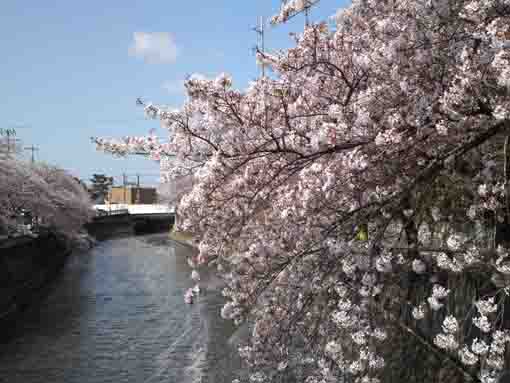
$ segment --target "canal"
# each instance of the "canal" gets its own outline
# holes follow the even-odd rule
[[[207,288],[194,305],[186,305],[183,300],[184,291],[193,284],[189,277],[191,271],[185,260],[191,249],[166,239],[166,234],[116,239],[103,242],[88,253],[72,256],[63,272],[43,301],[28,310],[8,341],[0,349],[0,382],[46,383],[53,382],[78,383],[134,382],[138,383],[179,382],[231,382],[241,366],[236,351],[236,334],[230,322],[224,321],[219,314],[223,301],[220,284],[206,279]]]

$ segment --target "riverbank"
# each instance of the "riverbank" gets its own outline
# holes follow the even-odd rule
[[[178,232],[176,231],[172,228],[169,234],[169,238],[175,242],[184,246],[197,250],[196,246],[193,244],[192,237],[189,233],[182,232]]]
[[[0,246],[0,338],[5,338],[9,333],[11,326],[15,325],[25,309],[42,298],[45,294],[45,290],[55,279],[65,264],[68,257],[74,248],[68,239],[50,232],[41,234],[36,237],[21,237],[2,242]]]

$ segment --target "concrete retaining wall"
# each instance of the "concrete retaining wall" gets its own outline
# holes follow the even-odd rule
[[[119,236],[132,235],[134,234],[134,222],[129,214],[124,214],[120,215],[116,215],[96,217],[92,222],[86,224],[85,227],[88,233],[98,240],[103,240]]]
[[[43,288],[53,281],[65,263],[67,258],[71,251],[70,247],[66,241],[50,233],[35,238],[25,237],[13,239],[0,244],[0,337],[5,329],[17,319],[22,311],[33,302],[41,298]]]
[[[84,226],[90,235],[99,240],[103,240],[120,236],[164,232],[168,232],[174,223],[174,216],[163,217],[159,216],[145,216],[125,214],[119,214],[117,215],[101,216],[97,217],[91,222]]]

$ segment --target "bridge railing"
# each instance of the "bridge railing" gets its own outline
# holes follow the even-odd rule
[[[122,215],[129,214],[129,210],[127,209],[116,209],[110,210],[96,209],[96,216],[100,216],[99,217],[103,216]]]

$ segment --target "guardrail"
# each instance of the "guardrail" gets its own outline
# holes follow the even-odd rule
[[[175,209],[169,206],[160,204],[130,204],[132,205],[124,204],[105,204],[101,205],[94,205],[94,210],[108,212],[108,215],[115,214],[126,214],[126,210],[130,215],[152,215],[171,214],[175,214]]]
[[[108,210],[96,209],[96,216],[102,217],[103,216],[123,215],[129,214],[129,210],[127,209],[118,209]]]

